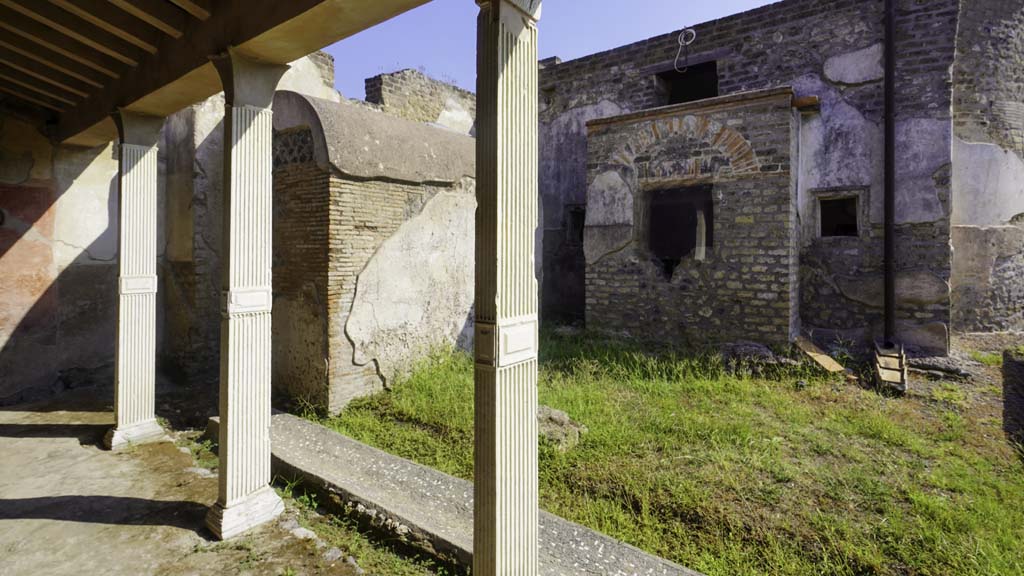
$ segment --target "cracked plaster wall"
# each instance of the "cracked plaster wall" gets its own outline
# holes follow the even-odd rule
[[[70,387],[96,383],[111,384],[116,335],[118,206],[116,181],[117,161],[113,144],[91,149],[53,147],[33,126],[10,117],[0,117],[0,271],[0,390],[0,404],[32,399]]]

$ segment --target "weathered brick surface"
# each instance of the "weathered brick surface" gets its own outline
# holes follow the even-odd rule
[[[446,187],[379,180],[361,180],[326,171],[312,162],[310,132],[300,130],[275,134],[275,220],[274,224],[275,360],[275,385],[289,396],[306,400],[333,413],[339,410],[353,398],[382,389],[384,382],[374,360],[361,366],[354,361],[355,351],[345,331],[355,298],[358,278],[378,249],[402,224],[419,213],[430,198]]]
[[[788,90],[742,98],[724,105],[717,101],[665,109],[654,117],[636,117],[591,125],[588,169],[591,181],[610,173],[618,174],[626,185],[622,192],[632,195],[632,223],[587,226],[586,318],[589,328],[628,333],[632,336],[700,342],[753,338],[768,342],[787,343],[795,333],[797,259],[795,230],[797,225],[795,189],[791,178],[790,151],[794,118]],[[684,258],[669,279],[647,246],[648,192],[712,183],[714,244],[708,248],[705,262]],[[624,233],[628,234],[625,248],[610,246],[601,239]],[[597,198],[591,198],[590,211],[598,211]]]
[[[867,207],[860,238],[822,241],[809,235],[811,213],[801,213],[802,223],[793,230],[802,241],[801,271],[795,291],[801,291],[800,319],[805,328],[838,331],[856,328],[855,338],[870,338],[882,322],[882,300],[868,304],[850,299],[836,289],[836,279],[846,275],[867,278],[881,288],[881,153],[864,150],[864,159],[827,158],[839,153],[851,130],[874,130],[880,138],[864,147],[881,146],[883,87],[880,71],[863,82],[845,84],[824,73],[829,60],[880,47],[884,39],[884,0],[785,0],[755,10],[695,26],[698,41],[690,48],[693,62],[717,60],[720,95],[791,85],[799,96],[820,95],[824,101],[820,116],[826,124],[824,146],[827,165],[813,168],[827,172],[828,185],[864,189],[862,200]],[[588,178],[586,133],[578,128],[584,121],[654,108],[667,103],[667,91],[656,75],[670,70],[678,48],[678,32],[674,32],[565,63],[548,65],[541,69],[541,192],[544,211],[544,309],[550,311],[552,301],[568,307],[584,294],[582,288],[562,281],[557,268],[580,250],[566,243],[564,206],[585,201]],[[906,134],[917,135],[917,125],[927,125],[936,141],[950,131],[952,98],[951,69],[954,61],[960,5],[959,0],[900,0],[898,7],[897,117]],[[900,182],[913,197],[900,209],[912,211],[899,228],[899,268],[904,272],[926,271],[943,281],[950,280],[950,152],[942,145],[915,156],[908,146],[900,146],[900,165],[926,165],[931,175]],[[944,302],[906,303],[899,308],[900,318],[915,325],[948,326],[951,306],[947,295]],[[924,218],[915,213],[918,197],[931,203],[931,214]],[[694,317],[694,332],[717,321]],[[811,168],[793,160],[798,180]],[[857,171],[843,166],[860,160]],[[932,342],[944,349],[941,336]],[[547,154],[558,161],[544,161]]]
[[[469,113],[471,119],[476,117],[476,100],[474,94],[447,83],[433,79],[416,70],[407,69],[401,71],[376,76],[366,80],[366,101],[381,106],[385,112],[415,121],[432,123],[437,122],[449,105],[450,100]]]

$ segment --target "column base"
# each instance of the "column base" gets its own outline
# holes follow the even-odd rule
[[[218,502],[213,505],[206,516],[206,525],[220,540],[227,540],[274,519],[284,511],[284,503],[270,486],[265,486],[243,499],[225,508]]]
[[[165,431],[155,419],[123,427],[116,426],[107,432],[104,438],[104,444],[108,449],[116,451],[131,445],[141,444],[165,440],[167,436]]]

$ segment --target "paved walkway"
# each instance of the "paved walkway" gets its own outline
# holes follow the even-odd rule
[[[194,465],[191,457],[169,442],[137,447],[116,454],[101,449],[102,437],[113,421],[112,413],[95,390],[78,390],[61,396],[54,402],[0,409],[0,575],[103,575],[269,574],[351,574],[349,566],[326,566],[309,543],[295,538],[277,522],[226,544],[215,542],[203,526],[207,507],[216,499],[217,477],[205,478],[188,469]]]

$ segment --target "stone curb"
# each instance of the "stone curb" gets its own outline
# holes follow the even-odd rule
[[[330,494],[341,505],[359,518],[444,562],[467,566],[472,563],[472,539],[473,487],[471,483],[365,445],[319,425],[288,414],[277,413],[272,416],[272,464],[274,473],[287,478],[300,478],[307,485]],[[545,576],[613,575],[618,576],[702,576],[698,573],[541,510],[540,517],[540,573]],[[218,420],[211,417],[206,434],[216,439]]]

